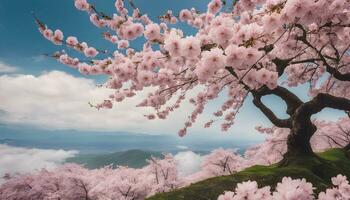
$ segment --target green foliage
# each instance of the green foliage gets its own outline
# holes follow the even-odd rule
[[[257,181],[260,187],[268,185],[275,187],[277,183],[281,181],[284,176],[288,176],[294,178],[305,178],[307,181],[312,183],[315,188],[315,193],[318,193],[324,190],[332,184],[330,178],[338,174],[342,174],[350,177],[350,161],[343,150],[339,149],[332,149],[317,155],[320,157],[311,157],[295,158],[290,160],[287,166],[282,167],[277,165],[265,166],[253,166],[233,175],[217,177],[211,178],[171,192],[158,194],[148,199],[149,200],[216,200],[218,196],[225,191],[232,190],[235,188],[236,184],[244,181],[251,180]]]

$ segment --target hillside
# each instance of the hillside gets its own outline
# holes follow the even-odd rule
[[[233,175],[227,176],[216,177],[193,184],[187,187],[176,190],[172,192],[164,193],[156,195],[147,199],[150,200],[209,200],[216,200],[218,196],[225,191],[232,190],[236,185],[238,183],[249,180],[254,180],[258,182],[259,187],[269,185],[275,187],[277,182],[281,181],[282,177],[287,176],[294,178],[305,178],[316,187],[315,193],[322,191],[326,188],[331,185],[331,177],[332,177],[338,174],[343,174],[350,178],[350,160],[342,150],[338,149],[331,149],[331,150],[318,154],[323,159],[307,158],[299,158],[286,167],[279,167],[275,165],[271,166],[254,166],[238,173]]]
[[[128,166],[134,168],[140,168],[146,165],[147,164],[146,160],[150,158],[152,156],[160,158],[164,157],[163,156],[160,152],[144,151],[140,150],[130,150],[126,151],[118,152],[107,154],[84,154],[78,155],[75,157],[67,159],[66,162],[82,164],[86,167],[90,169],[94,169],[108,165],[112,165],[113,167],[120,166]]]

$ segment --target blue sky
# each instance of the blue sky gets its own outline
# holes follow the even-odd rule
[[[83,76],[76,71],[60,64],[52,59],[40,56],[44,53],[51,53],[61,49],[40,36],[31,13],[33,12],[52,29],[62,29],[66,36],[75,34],[81,41],[85,41],[92,46],[103,49],[113,49],[112,45],[101,38],[102,31],[91,24],[86,13],[75,9],[73,0],[50,1],[46,0],[1,0],[0,5],[0,65],[16,69],[0,73],[0,125],[0,133],[6,130],[1,127],[27,129],[72,130],[72,129],[83,132],[89,130],[104,132],[118,132],[122,131],[151,134],[168,134],[175,135],[186,119],[189,107],[184,108],[165,121],[147,122],[142,117],[147,111],[134,108],[134,101],[127,102],[110,111],[103,111],[99,112],[88,107],[87,102],[91,100],[96,101],[107,92],[97,90],[94,85],[103,81],[107,77],[89,77]],[[254,130],[254,125],[270,125],[267,119],[251,104],[251,98],[248,98],[237,118],[235,126],[228,133],[234,140],[244,139],[261,140],[262,136],[258,135]],[[148,13],[153,20],[158,16],[164,14],[170,7],[176,14],[180,9],[193,7],[204,11],[208,0],[135,0],[135,4],[140,8],[142,13]],[[189,134],[201,134],[209,139],[213,137],[220,137],[221,132],[218,126],[205,130],[201,128],[206,119],[210,119],[210,115],[225,99],[221,97],[218,100],[209,104],[200,124],[189,130]],[[263,100],[280,116],[284,117],[285,104],[274,97],[267,97]],[[110,14],[114,12],[114,0],[95,1],[90,1],[100,10]],[[343,114],[337,111],[325,110],[319,116],[324,119],[335,119]],[[304,87],[292,89],[304,100],[308,99]],[[186,33],[191,34],[192,30],[184,25]]]
[[[93,46],[105,49],[113,49],[112,44],[102,39],[101,34],[103,30],[97,28],[90,23],[88,16],[85,12],[82,12],[75,9],[73,0],[63,0],[54,2],[42,0],[28,0],[24,1],[18,0],[2,0],[0,3],[0,33],[1,37],[0,58],[5,62],[15,66],[19,66],[22,72],[34,74],[38,74],[45,70],[58,70],[66,71],[75,75],[80,75],[75,71],[63,66],[53,60],[40,58],[40,55],[44,53],[51,53],[61,49],[60,48],[45,40],[42,37],[38,32],[31,13],[33,12],[45,23],[52,29],[59,29],[63,30],[66,36],[71,35],[76,35],[81,41],[85,41]],[[181,10],[182,8],[195,7],[203,11],[207,1],[191,0],[178,0],[176,1],[166,0],[161,3],[157,0],[139,0],[134,2],[141,8],[142,13],[148,13],[151,18],[155,20],[159,16],[163,14],[171,7],[175,12]],[[98,0],[89,1],[100,10],[110,15],[115,11],[114,1],[110,0],[99,1]],[[187,32],[190,29],[186,28]]]

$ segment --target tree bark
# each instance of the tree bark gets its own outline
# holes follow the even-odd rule
[[[311,121],[311,115],[307,115],[306,113],[302,112],[302,109],[297,109],[295,114],[294,115],[291,119],[292,121],[291,130],[290,134],[287,139],[287,151],[285,155],[283,156],[286,158],[306,156],[315,156],[315,155],[312,149],[310,142],[311,137],[313,136],[317,129],[317,128]]]
[[[311,116],[319,112],[326,107],[331,108],[342,110],[350,110],[350,100],[342,98],[333,96],[328,94],[324,94],[320,93],[315,97],[311,100],[307,102],[302,104],[295,110],[294,114],[290,117],[291,123],[291,132],[288,137],[287,144],[287,152],[284,156],[285,159],[298,156],[316,156],[312,150],[310,142],[311,137],[313,136],[317,129],[317,127],[313,124],[311,120]]]
[[[350,143],[348,144],[343,148],[347,151],[350,151]]]

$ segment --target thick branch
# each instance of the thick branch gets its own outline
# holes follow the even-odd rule
[[[326,108],[330,108],[347,111],[350,111],[350,100],[345,98],[339,97],[334,96],[329,94],[320,93],[310,101],[305,103],[303,107],[304,107],[305,111],[310,115],[315,114],[321,111],[322,109]]]
[[[280,119],[267,107],[262,103],[261,99],[262,95],[259,95],[257,92],[253,91],[252,90],[253,98],[254,96],[253,102],[255,106],[261,110],[264,114],[275,126],[283,128],[289,128],[290,126],[289,120],[287,119]]]
[[[257,95],[263,96],[273,94],[281,98],[286,102],[287,106],[287,114],[292,115],[299,106],[302,105],[303,102],[294,94],[287,89],[283,87],[279,86],[276,88],[272,90],[265,86],[262,87],[256,91]]]

